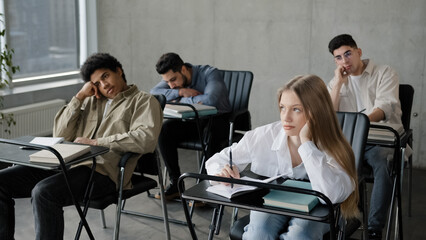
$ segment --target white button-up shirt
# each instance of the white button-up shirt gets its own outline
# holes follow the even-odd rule
[[[262,176],[271,177],[283,174],[287,177],[293,179],[309,179],[313,189],[324,194],[334,203],[342,202],[354,191],[355,185],[351,178],[333,158],[318,149],[313,142],[309,141],[301,145],[298,150],[302,160],[301,164],[293,168],[287,141],[288,138],[279,121],[255,129],[246,133],[239,143],[235,143],[231,146],[232,150],[233,164],[241,171],[245,169],[251,162],[251,171]],[[219,173],[226,164],[229,164],[229,147],[211,157],[206,163],[206,169],[208,174],[213,175]]]
[[[365,114],[369,115],[375,108],[379,108],[385,112],[385,122],[396,124],[401,124],[401,117],[402,113],[399,98],[399,79],[397,74],[391,67],[384,65],[375,65],[370,59],[366,59],[362,62],[367,65],[358,81],[361,96],[359,96],[366,109]],[[352,84],[343,84],[340,91],[339,111],[350,112],[357,112],[356,92]],[[333,78],[327,86],[330,93],[336,82],[336,80]],[[349,82],[353,81],[349,75],[348,80]]]

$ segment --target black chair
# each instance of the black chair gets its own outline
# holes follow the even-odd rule
[[[240,71],[220,70],[221,75],[222,75],[229,94],[228,95],[230,102],[232,110],[229,119],[230,129],[228,138],[230,142],[237,142],[242,138],[243,134],[235,131],[246,131],[251,130],[251,118],[250,113],[248,109],[249,100],[253,79],[253,73],[249,71]]]
[[[365,114],[357,113],[337,112],[337,117],[341,127],[344,135],[349,143],[352,147],[355,156],[355,160],[357,171],[360,172],[361,167],[364,157],[364,150],[366,145],[368,134],[369,125],[370,125],[368,118]],[[237,220],[237,216],[234,212],[233,220],[234,222],[231,227],[229,236],[231,240],[238,240],[242,239],[243,229],[249,222],[249,214]],[[339,221],[337,221],[336,226],[339,230],[336,236],[329,234],[325,234],[324,239],[330,238],[329,239],[343,238],[348,235],[345,231],[345,223],[342,219]],[[337,214],[334,219],[338,219],[340,218]]]
[[[368,117],[365,114],[359,113],[337,112],[337,117],[343,133],[347,140],[350,144],[353,150],[355,156],[356,166],[357,171],[359,176],[361,176],[363,168],[364,156],[365,149],[368,136],[368,131],[370,124]],[[365,185],[364,178],[359,178],[359,183],[360,191],[362,194]],[[362,229],[365,230],[367,229],[367,215],[363,214],[364,219]],[[348,229],[345,234],[347,238],[352,235],[356,229]],[[367,236],[367,231],[363,231],[364,239],[368,239]],[[362,142],[358,141],[361,138],[365,140]],[[361,207],[363,204],[362,197],[361,199]],[[364,128],[363,126],[366,126],[366,133]]]
[[[412,132],[414,131],[410,127],[412,106],[414,94],[414,89],[411,85],[405,84],[400,84],[399,89],[399,98],[401,106],[402,114],[401,120],[406,134],[408,134],[408,139],[407,143],[412,147],[413,137]],[[408,169],[408,216],[411,216],[411,212],[412,190],[412,156],[411,154],[405,165]]]
[[[244,135],[235,131],[246,131],[251,129],[251,117],[248,108],[249,99],[253,80],[253,73],[249,71],[218,70],[223,78],[228,91],[228,95],[231,106],[231,112],[227,115],[230,128],[229,132],[228,141],[221,143],[221,146],[226,147],[229,141],[238,141]],[[195,150],[202,154],[197,156],[200,164],[199,169],[204,169],[204,162],[208,156],[205,156],[210,144],[210,134],[206,134],[210,131],[211,126],[207,126],[203,131],[203,143],[201,143],[199,137],[179,142],[177,147],[184,149]]]
[[[170,239],[169,221],[186,225],[185,222],[169,219],[168,217],[166,204],[164,198],[164,187],[163,183],[160,158],[159,158],[156,150],[155,152],[145,154],[139,159],[131,179],[133,187],[130,189],[123,189],[123,183],[125,167],[127,162],[134,153],[127,152],[121,159],[119,163],[120,172],[119,181],[119,188],[115,194],[109,195],[94,199],[90,199],[89,207],[92,208],[101,210],[101,217],[104,229],[106,227],[104,214],[103,210],[111,204],[116,204],[116,218],[114,232],[114,239],[119,239],[119,234],[121,213],[134,215],[142,217],[146,217],[159,220],[163,220],[167,239]],[[143,174],[157,175],[160,189],[162,209],[163,216],[161,217],[130,211],[124,209],[126,199],[130,198],[141,193],[146,192],[150,195],[149,190],[153,189],[157,187],[157,182],[156,180],[146,176]],[[166,99],[164,95],[154,95],[160,103],[161,107],[164,109]],[[79,233],[81,229],[79,226]]]
[[[409,157],[407,162],[404,161],[404,155],[406,147],[401,145],[406,144],[412,146],[413,132],[410,128],[411,113],[414,94],[414,90],[412,86],[407,84],[399,84],[399,101],[400,99],[402,113],[401,120],[405,133],[401,136],[403,139],[401,139],[395,135],[396,144],[401,146],[396,148],[392,160],[392,168],[390,172],[393,184],[391,203],[388,216],[388,221],[386,229],[386,239],[390,239],[390,232],[392,229],[393,215],[395,200],[397,204],[396,207],[395,231],[395,235],[399,234],[401,239],[403,238],[402,226],[401,191],[400,179],[403,175],[404,165],[408,168],[408,215],[411,216],[412,174],[412,156]],[[362,200],[362,207],[365,225],[368,220],[368,204],[366,183],[374,183],[374,179],[371,167],[365,163],[362,167],[362,171],[361,178],[363,178],[363,183],[360,187],[360,191],[363,197]],[[376,128],[384,128],[394,132],[390,127],[382,127],[372,124]],[[395,159],[399,160],[400,158],[405,162],[394,161]],[[403,140],[404,139],[404,143],[400,144]],[[393,134],[397,134],[396,130]]]

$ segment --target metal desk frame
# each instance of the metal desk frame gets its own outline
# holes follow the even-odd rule
[[[95,239],[85,218],[86,213],[87,213],[90,196],[93,185],[93,176],[96,165],[96,156],[106,153],[110,150],[106,147],[96,146],[91,146],[91,151],[88,153],[72,161],[65,163],[61,155],[52,147],[29,143],[33,138],[29,136],[18,138],[17,140],[1,139],[0,137],[0,143],[4,144],[15,145],[14,147],[10,146],[8,147],[4,146],[9,156],[0,155],[0,161],[2,162],[49,170],[57,170],[62,172],[73,203],[80,217],[80,221],[78,230],[74,239],[79,239],[81,231],[82,225],[84,226],[90,239]],[[69,185],[68,178],[68,170],[70,166],[84,161],[92,158],[93,162],[89,179],[89,183],[86,189],[83,200],[84,207],[82,211],[79,203],[74,196]],[[51,152],[59,159],[59,165],[51,164],[33,163],[29,161],[29,155],[40,150],[46,150]],[[29,147],[35,150],[21,150],[18,146]],[[13,156],[9,154],[14,152]]]
[[[367,145],[375,145],[383,147],[394,148],[394,155],[391,173],[393,180],[391,203],[390,205],[386,230],[386,240],[390,239],[392,222],[393,217],[395,202],[396,200],[396,209],[395,232],[395,239],[399,239],[403,240],[402,210],[401,203],[402,198],[401,195],[401,190],[403,170],[404,160],[405,151],[408,140],[412,134],[412,131],[405,132],[400,136],[398,132],[389,126],[377,125],[371,122],[370,128],[384,129],[389,131],[394,134],[394,140],[387,141],[381,140],[367,140]],[[366,218],[364,216],[364,221]]]
[[[284,186],[279,184],[256,182],[238,179],[225,178],[211,175],[192,173],[183,173],[179,179],[178,186],[187,223],[192,239],[194,240],[198,239],[193,226],[189,210],[188,211],[187,200],[195,200],[215,204],[265,212],[276,214],[280,214],[288,216],[329,223],[330,225],[330,238],[333,239],[343,237],[343,232],[339,231],[340,236],[337,236],[337,227],[339,219],[334,216],[340,216],[340,204],[333,205],[329,199],[322,193],[317,191]],[[287,209],[263,205],[263,201],[262,197],[267,193],[267,189],[285,190],[300,193],[312,195],[316,196],[325,202],[325,204],[319,204],[308,213],[301,212]],[[261,188],[260,190],[244,194],[240,197],[230,199],[205,191],[210,184],[208,180],[238,184],[251,185]],[[184,181],[187,177],[199,180],[205,180],[198,183],[194,186],[184,191]],[[215,216],[218,210],[215,208],[212,219],[212,226],[210,228],[209,239],[212,239],[215,228],[214,224],[216,223]]]

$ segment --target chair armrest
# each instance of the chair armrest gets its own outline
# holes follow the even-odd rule
[[[132,152],[126,152],[121,158],[119,164],[120,169],[122,167],[126,167],[124,166],[128,163],[127,162],[129,159],[133,154]]]
[[[250,111],[247,110],[249,109],[241,109],[243,110],[234,111],[236,112],[231,112],[229,118],[229,122],[235,122],[236,118],[237,118],[242,115]]]
[[[239,179],[221,177],[212,175],[193,173],[184,173],[179,177],[178,182],[178,188],[181,195],[184,193],[184,178],[192,178],[202,180],[207,180],[221,182],[225,182],[229,183],[246,185],[259,187],[260,188],[272,189],[284,191],[288,191],[298,193],[306,194],[315,196],[321,199],[325,204],[331,213],[333,211],[335,206],[326,195],[318,191],[306,189],[287,186],[277,184],[269,183],[257,182]]]

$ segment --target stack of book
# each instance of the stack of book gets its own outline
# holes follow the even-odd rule
[[[388,141],[394,141],[395,137],[394,133],[386,129],[375,128],[374,125],[383,126],[387,126],[392,127],[395,131],[399,132],[398,133],[400,137],[404,132],[404,129],[402,124],[395,124],[376,122],[371,122],[371,125],[369,131],[368,138],[369,140]]]
[[[188,118],[195,117],[195,113],[190,107],[183,105],[166,104],[165,108],[163,112],[165,116],[183,118]],[[201,104],[192,104],[190,105],[194,106],[197,111],[199,116],[204,116],[217,114],[217,110],[214,106],[210,106]]]

